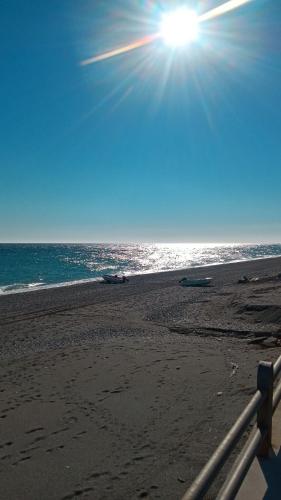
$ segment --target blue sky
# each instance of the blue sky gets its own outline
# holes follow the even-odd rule
[[[256,0],[220,18],[201,25],[201,32],[197,41],[174,52],[159,40],[144,48],[88,66],[81,66],[81,61],[93,55],[130,42],[155,31],[162,11],[183,2],[201,13],[222,3],[210,0],[178,2],[139,0],[122,1],[74,0],[0,0],[1,27],[0,34],[1,72],[0,119],[0,242],[39,241],[78,241],[253,242],[280,241],[281,227],[280,111],[281,95],[281,3],[276,1]]]

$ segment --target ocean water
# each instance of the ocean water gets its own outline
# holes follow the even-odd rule
[[[97,280],[104,274],[137,274],[153,272],[174,270],[208,265],[276,256],[281,256],[281,244],[257,244],[253,245],[239,244],[0,244],[0,294],[29,291],[44,287],[57,286],[83,281]]]

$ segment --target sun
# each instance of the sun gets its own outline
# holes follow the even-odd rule
[[[198,17],[194,11],[184,7],[183,7],[176,10],[169,12],[163,14],[160,25],[160,35],[163,40],[165,44],[171,47],[178,47],[186,45],[191,42],[197,39],[198,35]]]

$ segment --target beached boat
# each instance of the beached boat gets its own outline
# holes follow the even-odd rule
[[[130,280],[124,276],[112,275],[104,275],[103,278],[105,282],[111,284],[116,284],[123,283]]]
[[[189,287],[195,286],[199,286],[197,287],[204,286],[209,286],[211,283],[213,278],[209,277],[203,278],[189,278],[183,277],[179,282],[180,285],[183,286],[191,286]]]
[[[238,280],[239,285],[240,284],[243,284],[255,282],[259,281],[259,278],[248,278],[247,276],[243,276],[242,278]]]

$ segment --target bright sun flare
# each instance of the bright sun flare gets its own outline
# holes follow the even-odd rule
[[[198,18],[195,12],[186,8],[181,8],[174,11],[167,13],[163,14],[160,26],[160,34],[165,44],[172,47],[176,47],[183,46],[196,39],[198,35]]]
[[[166,45],[172,47],[178,47],[183,46],[197,39],[199,32],[199,24],[223,15],[244,5],[254,0],[227,0],[222,4],[205,12],[198,17],[195,12],[185,7],[183,7],[171,12],[163,14],[160,24],[158,32],[147,35],[124,46],[118,47],[103,53],[95,55],[81,62],[81,65],[85,66],[91,64],[118,56],[151,44],[160,37]]]

